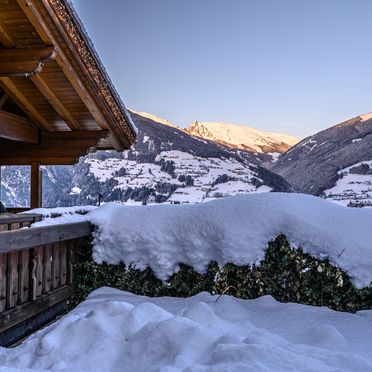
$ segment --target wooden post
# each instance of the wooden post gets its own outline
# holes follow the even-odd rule
[[[31,198],[30,205],[32,209],[36,208],[40,208],[42,205],[42,182],[40,169],[40,165],[37,163],[32,163],[31,168]]]

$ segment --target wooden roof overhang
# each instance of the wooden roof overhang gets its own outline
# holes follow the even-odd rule
[[[73,164],[92,147],[113,148],[119,150],[128,149],[135,140],[135,130],[129,114],[108,77],[94,49],[73,9],[67,0],[0,0],[0,165],[23,164]]]

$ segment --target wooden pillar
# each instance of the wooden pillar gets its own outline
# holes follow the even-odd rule
[[[40,208],[42,205],[42,182],[40,168],[40,164],[36,163],[32,163],[31,166],[31,198],[30,205],[32,209],[35,208]]]

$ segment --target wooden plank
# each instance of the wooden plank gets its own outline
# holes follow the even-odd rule
[[[0,137],[8,140],[17,141],[36,144],[38,143],[38,130],[31,121],[27,119],[17,115],[0,110]]]
[[[37,286],[37,256],[36,249],[31,249],[30,252],[30,272],[29,293],[29,301],[35,301],[37,296],[36,294]]]
[[[53,251],[53,246],[51,245],[46,245],[44,248],[44,265],[43,270],[44,268],[43,275],[43,294],[47,293],[51,290],[52,274]]]
[[[0,313],[6,310],[6,299],[7,279],[6,275],[7,269],[7,254],[2,254],[4,255],[0,255]]]
[[[41,296],[33,302],[28,302],[24,304],[20,305],[13,309],[1,314],[0,319],[0,333],[20,323],[21,322],[30,318],[44,310],[45,310],[52,306],[65,300],[70,297],[73,293],[74,289],[73,285],[69,286],[65,286],[57,290],[46,295]]]
[[[60,277],[61,272],[60,257],[60,247],[58,243],[57,243],[53,245],[53,251],[52,272],[52,281],[51,283],[52,289],[57,289],[60,285]]]
[[[19,256],[19,252],[8,253],[7,269],[7,273],[6,308],[11,309],[17,305],[18,295],[18,270]]]
[[[37,262],[36,271],[36,297],[38,297],[42,295],[43,289],[43,274],[44,254],[44,248],[45,247],[42,246],[35,248],[35,257]]]
[[[76,120],[68,109],[61,101],[46,82],[40,74],[35,74],[31,79],[35,85],[48,101],[54,109],[61,117],[72,130],[78,130],[82,128],[78,121]]]
[[[0,234],[0,253],[8,252],[25,249],[42,245],[51,244],[57,242],[71,240],[88,236],[91,234],[91,227],[89,222],[79,222],[81,223],[62,224],[58,225],[38,227],[11,231],[5,231]]]
[[[65,285],[67,280],[67,247],[69,242],[61,242],[60,244],[59,242],[60,248],[60,285]]]
[[[30,251],[28,250],[24,250],[20,252],[20,262],[19,283],[19,287],[18,291],[19,293],[18,300],[18,304],[21,304],[27,302],[29,297],[29,288],[30,274],[29,270],[30,260]]]
[[[31,166],[31,188],[30,205],[32,209],[36,208],[40,208],[42,205],[42,184],[40,168],[40,164],[36,163],[32,163]]]
[[[74,241],[70,241],[68,246],[67,249],[67,284],[72,284],[75,280],[75,273],[76,253],[76,245],[78,241],[76,240]]]
[[[0,109],[3,107],[6,102],[8,98],[8,96],[9,95],[5,94],[1,97],[0,102]]]

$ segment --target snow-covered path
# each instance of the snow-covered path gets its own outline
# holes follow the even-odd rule
[[[0,366],[24,368],[83,371],[173,371],[265,371],[269,372],[284,371],[356,371],[365,372],[372,371],[371,341],[372,337],[372,311],[366,311],[355,314],[341,313],[327,309],[289,303],[282,304],[267,296],[254,300],[239,300],[228,296],[218,297],[203,293],[187,299],[175,298],[147,298],[109,288],[101,288],[91,294],[88,299],[59,321],[36,334],[18,347],[13,349],[0,349]],[[9,369],[0,367],[1,372]]]

